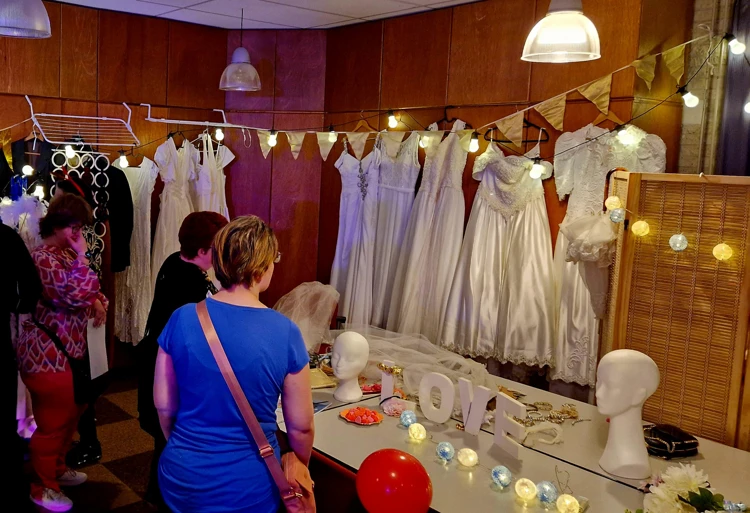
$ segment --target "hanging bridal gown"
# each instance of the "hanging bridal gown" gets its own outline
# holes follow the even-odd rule
[[[147,320],[153,297],[152,287],[142,285],[151,281],[151,199],[158,170],[156,164],[145,157],[140,166],[122,169],[128,181],[132,197],[134,214],[133,230],[130,245],[130,266],[120,273],[115,273],[116,299],[115,334],[120,341],[137,344],[143,339]]]
[[[195,181],[195,194],[196,200],[195,211],[210,211],[219,213],[229,219],[229,215],[226,198],[226,177],[223,170],[235,157],[232,151],[221,143],[214,152],[214,144],[210,135],[204,133],[202,137],[203,143],[203,161],[198,170],[198,175]]]
[[[632,138],[632,144],[624,145],[615,134],[605,134],[606,130],[589,124],[578,131],[561,135],[555,146],[555,182],[560,200],[569,195],[567,212],[561,228],[584,216],[600,215],[603,207],[604,188],[608,171],[616,167],[623,167],[633,172],[664,172],[666,167],[666,146],[660,138],[633,126],[627,128]],[[550,378],[594,387],[596,380],[599,340],[599,322],[596,311],[604,312],[607,293],[608,269],[602,266],[597,274],[580,262],[569,261],[569,242],[562,229],[558,234],[554,258],[558,322],[555,349],[555,367]],[[599,291],[592,297],[589,289]],[[587,144],[582,144],[595,137],[599,138]]]
[[[375,234],[377,218],[378,170],[380,163],[380,150],[376,148],[360,161],[348,153],[348,145],[345,141],[345,149],[335,164],[341,175],[342,189],[340,202],[339,225],[336,250],[331,273],[331,284],[340,293],[339,306],[339,315],[346,317],[348,323],[354,325],[366,325],[370,323],[372,304],[372,294]]]
[[[533,158],[539,155],[538,146],[523,156],[505,156],[495,143],[491,143],[486,151],[474,161],[473,178],[481,181],[471,211],[443,325],[441,345],[464,356],[493,358],[500,361],[539,366],[552,365],[555,321],[555,296],[551,239],[542,183],[542,179],[551,176],[552,166],[544,161],[545,173],[541,179],[532,179],[529,174]]]
[[[381,160],[379,172],[379,186],[377,227],[375,242],[375,257],[371,324],[380,327],[386,326],[394,284],[396,269],[415,195],[415,186],[420,168],[418,157],[419,134],[414,132],[400,145],[396,157],[392,158],[385,152],[381,152]]]
[[[178,237],[179,229],[184,219],[194,210],[189,193],[189,181],[194,179],[196,170],[199,165],[199,151],[185,139],[178,151],[171,137],[156,149],[155,161],[159,169],[159,173],[164,183],[164,189],[160,196],[160,210],[154,238],[151,271],[151,287],[153,291],[160,268],[166,258],[180,249]]]
[[[464,129],[465,123],[459,120],[454,123],[453,129],[426,160],[421,183],[410,217],[401,254],[399,259],[388,320],[388,330],[412,334],[419,333],[437,345],[441,319],[445,310],[461,246],[465,208],[462,186],[462,176],[468,153],[461,145],[456,131]]]

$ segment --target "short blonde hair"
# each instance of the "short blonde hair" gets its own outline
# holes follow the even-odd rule
[[[256,216],[240,216],[231,221],[216,234],[212,247],[213,261],[213,266],[216,276],[224,289],[229,287],[241,284],[249,287],[261,279],[278,255],[278,242],[272,229],[262,220]]]

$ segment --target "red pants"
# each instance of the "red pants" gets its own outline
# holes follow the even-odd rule
[[[39,495],[44,487],[61,491],[56,478],[66,471],[65,456],[71,445],[77,426],[77,422],[85,407],[76,404],[74,400],[72,374],[69,369],[64,372],[43,372],[23,374],[22,378],[31,395],[32,407],[37,427],[31,438],[29,447],[32,466],[36,474],[36,480],[32,484],[32,495]]]

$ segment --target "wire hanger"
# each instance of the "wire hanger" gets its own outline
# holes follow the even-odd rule
[[[459,119],[454,117],[448,119],[448,112],[447,114],[448,109],[455,109],[458,108],[452,105],[444,106],[444,114],[443,118],[437,121],[438,127],[442,123],[453,123]],[[466,129],[473,129],[473,126],[469,123],[465,123]]]
[[[530,143],[537,142],[537,144],[549,141],[549,135],[546,129],[524,118],[524,128],[536,128],[539,132],[539,138],[522,139],[521,143]],[[496,128],[494,125],[484,132],[484,140],[504,144],[515,144],[514,142],[506,139],[498,139],[489,137]]]
[[[360,131],[361,128],[363,128],[367,131],[375,132],[379,131],[373,127],[364,117],[364,115],[362,111],[360,114],[361,118],[353,130],[355,132]]]

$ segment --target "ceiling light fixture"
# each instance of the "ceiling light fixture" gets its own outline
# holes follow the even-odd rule
[[[261,89],[261,83],[259,75],[255,67],[250,62],[249,52],[243,47],[244,21],[244,10],[243,8],[241,22],[241,42],[240,47],[236,48],[232,55],[231,63],[225,68],[220,81],[220,90],[229,91],[257,91]]]
[[[0,36],[23,38],[41,39],[51,37],[50,20],[42,0],[3,0],[0,4]]]
[[[601,58],[600,43],[599,36],[595,26],[583,13],[582,0],[551,0],[547,15],[534,26],[526,40],[521,59],[525,61],[547,63],[565,63],[595,60]]]

